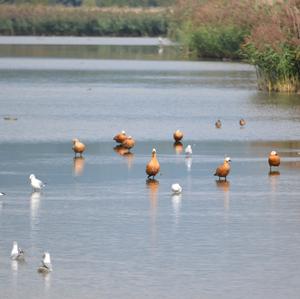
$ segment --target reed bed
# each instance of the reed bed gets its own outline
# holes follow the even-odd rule
[[[133,37],[137,36],[152,36],[167,35],[168,23],[167,10],[162,8],[119,8],[115,7],[111,8],[83,7],[47,6],[23,5],[1,5],[0,14],[0,35],[45,35],[49,36],[53,35],[64,36],[123,36]]]

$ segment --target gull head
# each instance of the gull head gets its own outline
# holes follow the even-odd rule
[[[277,152],[275,151],[271,151],[270,155],[275,156],[273,155],[277,155]]]
[[[33,174],[32,173],[29,177],[30,181],[31,180],[35,179],[35,175]]]

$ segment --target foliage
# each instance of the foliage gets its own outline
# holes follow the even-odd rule
[[[250,63],[256,65],[259,82],[259,88],[271,91],[279,91],[294,92],[300,89],[300,18],[299,5],[297,8],[297,1],[288,1],[277,6],[270,7],[271,13],[269,18],[265,18],[263,23],[253,26],[251,33],[246,39],[245,43],[242,48],[242,53]]]
[[[24,4],[47,5],[59,5],[72,6],[76,7],[81,5],[95,7],[95,6],[102,7],[109,7],[113,6],[126,7],[156,7],[163,6],[165,7],[174,4],[175,0],[0,0],[0,4]]]
[[[67,35],[90,36],[153,36],[164,35],[167,33],[168,23],[165,10],[159,9],[118,9],[116,8],[104,9],[84,7],[79,8],[56,6],[52,7],[40,6],[16,6],[11,5],[7,6],[2,6],[0,12],[0,34],[5,35]]]
[[[199,57],[220,58],[243,58],[256,66],[259,82],[259,88],[271,91],[295,91],[300,90],[300,0],[275,0],[271,1],[265,0],[206,0],[177,0],[177,4],[173,12],[170,27],[170,33],[172,37],[180,41],[185,47],[186,53]]]

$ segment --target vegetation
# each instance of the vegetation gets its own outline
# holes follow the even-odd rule
[[[297,8],[297,1],[290,1],[270,7],[270,15],[260,23],[253,27],[251,34],[247,37],[245,42],[242,47],[242,52],[249,62],[256,65],[258,78],[259,88],[271,91],[295,92],[300,90],[300,10],[299,12],[300,4]]]
[[[79,7],[77,6],[102,7],[110,7],[114,6],[123,7],[165,7],[174,4],[174,0],[0,0],[0,4],[11,4],[18,5],[22,4],[41,5],[57,5],[74,6]]]
[[[93,8],[83,7],[79,8],[58,6],[41,6],[23,5],[19,6],[11,5],[1,5],[0,16],[0,35],[65,35],[88,36],[151,36],[166,35],[168,28],[168,20],[165,9],[157,9],[103,8]]]
[[[185,51],[189,56],[214,58],[245,59],[256,66],[260,89],[271,91],[281,91],[294,92],[300,89],[300,0],[275,1],[251,0],[212,0],[208,1],[194,0],[179,0],[173,15],[170,33],[172,37],[179,40],[185,47]]]

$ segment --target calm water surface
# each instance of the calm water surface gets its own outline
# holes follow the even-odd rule
[[[119,52],[117,57],[112,53],[102,57],[87,54],[89,45],[77,46],[76,55],[69,55],[70,45],[53,47],[49,52],[46,48],[36,55],[42,46],[0,45],[0,190],[8,194],[0,199],[0,286],[1,298],[91,298],[298,298],[300,290],[300,154],[300,95],[265,94],[256,90],[255,71],[248,65],[236,63],[175,61],[157,54],[157,46],[149,45],[114,45]],[[111,137],[123,128],[138,141],[130,154],[124,155],[115,149]],[[156,147],[161,165],[161,173],[155,182],[146,182],[145,167],[153,147]],[[232,158],[232,171],[227,182],[217,182],[212,174],[226,154]],[[50,275],[42,276],[36,272],[44,249],[51,253],[54,271]],[[14,263],[8,258],[14,239],[26,250],[26,263]],[[83,159],[73,159],[70,140],[75,137],[81,138],[88,146]],[[283,157],[279,172],[268,173],[267,154],[274,149]],[[42,193],[31,193],[28,177],[32,172],[48,184]],[[185,132],[183,147],[173,145],[172,134],[178,127]],[[169,185],[177,181],[184,187],[181,196],[172,196]],[[188,144],[192,144],[194,155],[187,159],[181,150]],[[238,122],[242,116],[247,120],[246,127],[241,129]],[[213,124],[220,117],[223,127],[217,130]],[[132,59],[134,51],[141,51],[140,59]],[[7,47],[15,47],[12,55],[8,55]],[[9,116],[18,120],[4,120]]]

